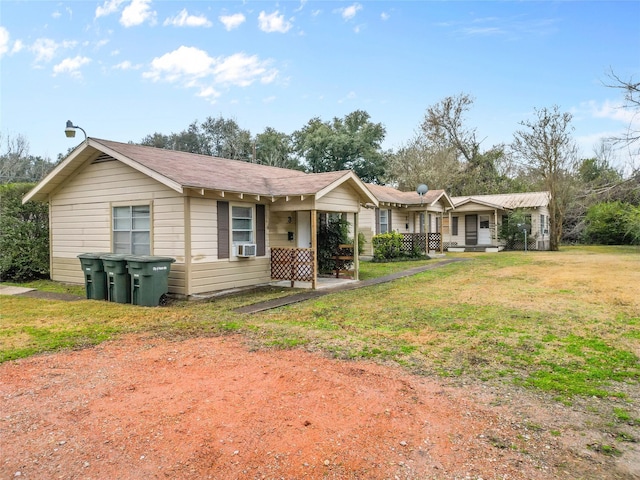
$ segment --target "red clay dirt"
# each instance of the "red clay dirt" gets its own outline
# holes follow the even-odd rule
[[[555,412],[546,410],[530,398],[501,400],[490,387],[449,385],[434,379],[411,375],[396,367],[334,360],[302,350],[253,350],[238,337],[200,338],[176,341],[149,336],[131,336],[91,348],[39,356],[0,364],[0,479],[166,479],[479,479],[634,478],[634,474],[611,468],[607,460],[587,453],[566,436],[556,437],[540,426],[557,421]]]

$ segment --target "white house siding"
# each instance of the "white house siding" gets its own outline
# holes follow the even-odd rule
[[[51,243],[51,276],[53,280],[72,283],[84,283],[84,278],[77,255],[83,253],[111,252],[111,209],[113,205],[151,204],[152,228],[151,234],[152,254],[170,256],[184,264],[184,248],[183,199],[181,195],[154,180],[115,160],[89,164],[50,195]],[[174,262],[169,279],[170,291],[181,294],[184,283],[184,266]]]
[[[366,256],[373,256],[373,250],[372,239],[375,234],[375,208],[361,208],[358,219],[358,231],[363,234],[365,239],[365,242],[363,250],[360,254]]]
[[[316,201],[316,209],[320,211],[341,212],[346,212],[353,213],[359,211],[359,197],[353,188],[348,185],[343,183]]]
[[[190,283],[187,294],[192,295],[265,283],[270,282],[270,263],[268,255],[264,257],[240,258],[235,256],[231,247],[230,258],[218,259],[218,234],[217,201],[210,193],[205,197],[191,197],[189,212],[191,247],[191,263],[189,267]],[[245,205],[250,206],[255,204],[235,201],[231,198],[224,198],[224,201],[229,201],[230,205]],[[267,204],[266,213],[266,231],[270,232],[269,206]],[[269,245],[269,233],[267,233],[266,245],[267,249]],[[287,218],[287,213],[279,214]]]
[[[269,257],[257,257],[253,258],[245,258],[234,260],[221,260],[216,262],[204,263],[199,263],[191,265],[191,290],[190,294],[196,294],[236,288],[255,285],[262,283],[268,283],[270,280],[270,261]]]

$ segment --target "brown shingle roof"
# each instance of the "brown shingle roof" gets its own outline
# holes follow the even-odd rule
[[[449,203],[444,190],[429,190],[421,199],[419,194],[415,191],[411,192],[403,192],[391,187],[373,184],[366,184],[369,189],[376,197],[380,202],[392,204],[411,205],[428,205],[438,200],[444,195],[447,199],[447,203]]]

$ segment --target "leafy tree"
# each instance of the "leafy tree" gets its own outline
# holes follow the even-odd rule
[[[511,146],[514,151],[535,176],[541,179],[543,188],[550,193],[551,197],[549,205],[550,223],[550,250],[558,250],[562,237],[564,215],[572,199],[572,191],[571,174],[573,165],[575,161],[576,147],[571,134],[572,129],[571,124],[572,117],[570,113],[561,113],[557,105],[550,109],[535,109],[536,119],[519,123],[526,128],[518,131],[514,135],[514,140]]]
[[[507,249],[515,249],[517,245],[525,245],[525,235],[528,243],[529,239],[529,235],[531,231],[531,215],[527,213],[522,209],[516,209],[509,212],[505,222],[503,221],[498,232],[498,237],[505,242]]]
[[[253,142],[249,131],[240,128],[236,121],[232,119],[224,119],[221,115],[217,118],[208,117],[201,125],[202,133],[202,139],[204,143],[206,154],[212,155],[218,157],[237,160],[250,161],[253,159]]]
[[[23,206],[22,198],[35,185],[30,183],[0,185],[0,280],[24,281],[48,276],[49,270],[49,238],[48,205],[37,202],[29,202]]]
[[[266,127],[263,133],[256,135],[255,142],[255,161],[260,164],[291,169],[300,170],[303,168],[293,156],[293,150],[291,137],[270,127]]]
[[[351,169],[365,182],[380,183],[385,173],[386,159],[381,150],[381,144],[384,139],[386,131],[382,124],[371,123],[369,114],[361,110],[357,110],[347,115],[342,119],[336,117],[330,122],[323,122],[317,117],[313,118],[301,129],[294,132],[292,136],[295,153],[304,161],[309,171],[315,173]]]

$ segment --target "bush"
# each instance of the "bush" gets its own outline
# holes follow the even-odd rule
[[[327,223],[322,223],[319,229],[318,242],[318,269],[320,273],[331,273],[335,267],[335,261],[333,258],[338,250],[339,244],[350,244],[348,236],[349,227],[350,223],[341,217],[335,217],[329,216]]]
[[[618,201],[612,202],[605,202],[593,205],[587,212],[585,219],[585,224],[584,239],[586,243],[609,245],[640,244],[640,206],[634,206],[630,204]]]
[[[49,230],[48,205],[32,201],[22,206],[22,197],[35,185],[30,183],[0,184],[0,280],[4,281],[11,280],[20,282],[38,278],[46,278],[49,274]]]
[[[395,232],[375,235],[372,240],[374,252],[373,261],[388,261],[406,256],[403,250],[403,238],[402,234]]]

